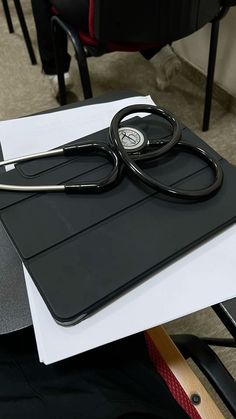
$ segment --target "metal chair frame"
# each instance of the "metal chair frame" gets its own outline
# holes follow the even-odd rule
[[[235,339],[227,338],[228,339],[214,338],[201,338],[194,335],[187,334],[171,335],[171,337],[185,359],[191,358],[207,378],[214,388],[222,400],[235,418],[236,416],[236,381],[229,372],[209,345],[236,348],[236,343]]]
[[[60,61],[60,57],[57,32],[63,30],[71,41],[74,48],[79,70],[83,92],[85,99],[92,97],[91,83],[87,63],[87,57],[92,55],[89,51],[90,47],[84,46],[79,36],[78,29],[71,26],[57,16],[53,16],[52,21],[52,35],[54,44],[56,64],[57,64],[57,70],[59,85],[59,100],[61,105],[66,104],[66,93],[64,79],[64,75],[61,68]],[[229,7],[223,6],[220,11],[220,12],[211,22],[211,33],[209,49],[208,64],[204,106],[202,130],[206,132],[209,128],[211,109],[214,77],[219,31],[220,20],[225,16],[229,9]],[[96,55],[101,55],[105,52],[101,50],[101,54],[96,53]]]
[[[26,22],[20,0],[13,0],[22,31],[24,38],[26,46],[32,65],[38,64],[37,63],[36,59],[31,40]],[[2,0],[3,9],[4,11],[8,27],[9,33],[14,33],[14,29],[12,21],[8,3],[8,0]]]

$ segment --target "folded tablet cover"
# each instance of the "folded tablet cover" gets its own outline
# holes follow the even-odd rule
[[[224,171],[224,182],[219,192],[210,199],[200,202],[170,199],[146,186],[130,175],[126,175],[115,188],[100,194],[68,195],[64,193],[46,193],[42,194],[9,192],[1,192],[0,212],[3,223],[7,231],[51,313],[57,322],[66,325],[72,324],[81,320],[123,292],[136,284],[197,244],[234,222],[236,210],[236,169],[221,157],[188,129],[183,127],[183,138],[194,144],[200,144],[212,152],[221,163]],[[70,158],[60,157],[29,162],[17,165],[14,170],[0,175],[0,183],[25,184],[58,184],[70,180],[93,180],[104,176],[111,168],[101,156],[83,156]],[[203,187],[212,182],[212,174],[206,163],[190,153],[175,151],[156,162],[144,163],[145,170],[165,183],[180,186],[187,189]],[[162,120],[156,123],[156,117],[149,116],[145,118],[136,118],[126,124],[141,128],[152,139],[167,138],[170,134],[169,124]],[[108,141],[108,130],[104,130],[84,138],[83,141]]]

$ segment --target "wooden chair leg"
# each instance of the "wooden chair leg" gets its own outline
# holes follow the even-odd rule
[[[170,337],[168,336],[163,327],[155,327],[157,328],[150,329],[145,332],[148,338],[157,350],[161,357],[165,362],[190,400],[191,400],[200,416],[205,419],[223,419],[223,416],[217,406],[190,367],[187,362],[179,351]],[[194,396],[198,398],[198,403],[194,403]]]
[[[218,345],[236,347],[236,342],[232,339],[201,338],[190,334],[182,334],[178,335],[174,335],[171,337],[174,342],[186,359],[191,358],[211,384],[234,417],[236,417],[236,383],[233,377],[220,360],[213,349],[208,345]]]

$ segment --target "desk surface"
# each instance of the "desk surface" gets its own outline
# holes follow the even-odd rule
[[[1,281],[1,295],[3,298],[4,304],[0,304],[0,311],[1,319],[5,319],[0,324],[0,333],[4,333],[25,327],[31,324],[31,319],[26,292],[23,280],[23,275],[20,262],[5,233],[1,228],[0,230],[0,241],[4,245],[0,248],[5,250],[5,256],[1,253],[0,255],[3,266],[1,272],[4,273],[4,280]],[[236,299],[234,299],[216,306],[217,314],[224,313],[221,317],[223,320],[227,318],[227,324],[230,324],[231,330],[236,330]],[[114,94],[99,98],[90,100],[70,106],[66,106],[67,109],[74,107],[89,105],[93,103],[101,103],[135,95],[137,94],[128,92],[121,93],[114,95]],[[59,111],[63,108],[58,108],[52,111]],[[12,284],[8,288],[6,284]]]

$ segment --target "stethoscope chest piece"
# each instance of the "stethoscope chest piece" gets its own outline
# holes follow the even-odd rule
[[[119,136],[123,147],[128,153],[130,152],[132,153],[139,152],[144,149],[147,145],[148,144],[148,140],[144,132],[143,132],[139,129],[135,128],[131,126],[125,126],[120,128],[119,127],[118,133],[119,131]]]

